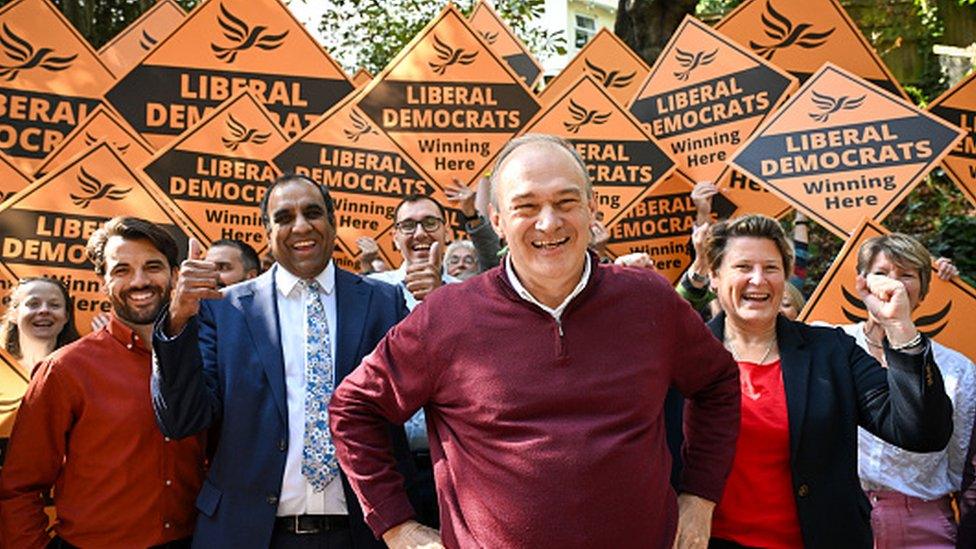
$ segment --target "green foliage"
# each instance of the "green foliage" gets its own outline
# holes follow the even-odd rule
[[[362,66],[375,75],[442,10],[448,1],[410,0],[332,0],[327,6],[319,27],[325,38],[325,46],[337,61],[351,72]],[[536,25],[544,10],[545,0],[497,0],[494,8],[541,62],[553,54],[564,54],[566,41],[563,31],[551,32]],[[461,0],[456,3],[465,14],[469,14],[473,6],[472,0]]]
[[[707,20],[718,19],[720,18],[742,3],[742,0],[699,0],[698,4],[695,11],[695,15],[700,18]]]

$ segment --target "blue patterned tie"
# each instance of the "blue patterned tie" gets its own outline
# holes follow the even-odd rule
[[[305,288],[304,299],[307,326],[305,348],[305,379],[306,383],[305,406],[305,428],[302,467],[302,473],[316,492],[321,492],[338,474],[338,466],[328,424],[328,404],[334,388],[334,371],[331,353],[329,330],[324,306],[320,297],[321,287],[317,281],[302,281]]]

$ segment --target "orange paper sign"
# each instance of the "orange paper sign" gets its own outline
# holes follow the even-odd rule
[[[412,163],[406,154],[356,106],[356,97],[350,97],[327,113],[275,157],[275,162],[282,171],[299,173],[329,187],[336,206],[337,239],[343,253],[333,255],[340,266],[358,271],[359,248],[355,241],[362,236],[371,237],[378,242],[382,259],[389,265],[398,266],[402,258],[393,248],[392,233],[395,208],[405,194],[434,195],[435,188]]]
[[[597,32],[557,76],[550,81],[542,91],[540,96],[543,103],[561,95],[565,89],[573,84],[584,74],[591,76],[598,81],[619,104],[624,105],[630,104],[650,70],[646,63],[622,41],[608,29],[603,28]]]
[[[191,234],[189,222],[166,198],[151,188],[152,184],[132,170],[110,145],[101,140],[83,154],[38,180],[0,205],[0,269],[13,279],[31,276],[46,276],[60,278],[68,288],[75,301],[76,320],[79,331],[88,332],[93,315],[111,311],[110,305],[85,251],[88,238],[106,219],[121,215],[136,216],[161,225],[176,238],[184,257],[186,250],[187,235]]]
[[[361,89],[367,85],[373,78],[372,74],[364,68],[360,67],[350,80],[356,89]]]
[[[947,173],[972,204],[976,206],[976,72],[973,72],[934,101],[929,104],[928,110],[937,116],[963,129],[966,133],[964,139],[944,158],[942,163]]]
[[[19,405],[25,393],[30,378],[29,373],[15,358],[4,349],[0,347],[0,438],[9,438]],[[1,466],[6,453],[5,448],[0,448],[0,464]]]
[[[624,210],[644,195],[653,184],[669,175],[675,164],[633,116],[618,104],[599,83],[589,76],[583,76],[526,126],[525,133],[539,133],[557,135],[570,141],[586,162],[598,207],[608,228],[612,227]]]
[[[803,82],[826,62],[834,63],[846,70],[863,78],[880,87],[908,99],[906,94],[881,59],[837,0],[746,0],[717,24],[715,29],[780,67],[791,72]]]
[[[855,288],[856,268],[858,250],[867,239],[890,233],[884,227],[872,222],[866,221],[853,231],[851,236],[811,296],[798,319],[806,322],[821,321],[833,324],[845,324],[862,321],[867,318],[867,311]],[[972,335],[972,322],[976,315],[976,290],[957,277],[949,281],[943,281],[933,273],[928,294],[912,315],[916,325],[921,332],[942,344],[964,354],[972,360],[976,360],[976,339]]]
[[[469,18],[469,22],[472,28],[477,31],[494,52],[499,55],[522,79],[526,86],[533,88],[542,74],[542,67],[521,41],[502,20],[493,8],[482,0],[478,0]]]
[[[163,39],[179,26],[186,16],[182,8],[173,0],[160,0],[100,49],[98,55],[114,74],[122,75],[130,70]]]
[[[406,152],[435,184],[444,185],[455,177],[468,184],[476,180],[507,141],[521,130],[538,109],[538,103],[519,77],[493,53],[453,5],[449,5],[394,58],[387,67],[362,93],[359,108]]]
[[[773,192],[841,237],[846,238],[859,224],[863,216],[879,222],[898,204],[963,135],[961,130],[848,72],[828,63],[807,81],[756,133],[736,154],[732,161],[744,173],[761,182]]]
[[[677,169],[664,181],[652,187],[648,193],[626,210],[619,221],[609,230],[611,239],[607,247],[610,253],[617,256],[640,252],[647,253],[654,260],[656,270],[674,284],[692,262],[691,234],[696,216],[696,208],[691,198],[694,181]],[[713,197],[712,211],[714,219],[727,218],[737,209],[722,193]]]
[[[224,103],[190,130],[158,152],[142,170],[189,218],[198,232],[203,234],[207,243],[223,238],[243,240],[261,254],[267,246],[266,231],[260,217],[260,204],[268,186],[279,175],[271,161],[275,153],[287,143],[287,139],[270,114],[250,92],[243,92]]]
[[[28,176],[22,173],[9,157],[0,152],[0,203],[27,186],[31,180]]]
[[[353,89],[344,72],[315,41],[279,0],[207,0],[193,11],[184,22],[113,86],[105,97],[131,125],[158,148],[200,120],[217,105],[245,90],[249,91],[276,115],[279,124],[290,137],[296,135]]]
[[[115,78],[87,42],[48,0],[18,0],[0,9],[0,147],[24,173],[33,173],[46,155],[56,148],[63,138],[95,108],[103,94]]]
[[[41,177],[45,174],[56,169],[76,155],[86,150],[99,140],[106,140],[131,167],[143,166],[153,154],[153,149],[130,125],[120,118],[104,105],[100,104],[68,135],[56,149],[49,154],[38,168],[35,177]]]

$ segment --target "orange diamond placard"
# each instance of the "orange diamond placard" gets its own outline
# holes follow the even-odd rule
[[[411,41],[360,95],[359,108],[404,150],[435,184],[444,185],[456,177],[467,185],[478,178],[508,140],[519,132],[539,108],[535,97],[508,65],[494,54],[453,5],[449,5]]]
[[[752,133],[765,117],[779,105],[796,85],[794,78],[691,16],[687,15],[665,47],[630,107],[631,111],[662,144],[681,169],[694,180],[718,181],[729,171],[728,158]]]
[[[880,222],[963,136],[963,131],[834,65],[827,64],[815,74],[775,113],[770,117],[742,147],[732,160],[737,169],[765,185],[768,189],[842,238],[846,238],[865,217]]]
[[[0,9],[0,149],[10,157],[23,172],[32,174],[42,161],[99,102],[102,95],[114,80],[114,75],[101,61],[88,43],[48,0],[17,0]]]
[[[717,24],[714,28],[767,60],[788,71],[804,82],[825,63],[829,62],[863,78],[884,89],[908,99],[905,92],[854,22],[837,0],[746,0]]]
[[[163,39],[179,26],[186,16],[182,8],[173,0],[160,0],[100,49],[98,54],[102,61],[117,75],[123,75],[135,66]]]
[[[584,75],[526,126],[524,132],[557,135],[570,141],[586,162],[598,208],[607,227],[612,227],[624,210],[646,193],[653,184],[669,175],[676,165],[633,116],[619,105],[595,79]]]
[[[356,89],[361,89],[367,85],[373,78],[372,74],[364,68],[360,67],[351,79],[351,82]]]
[[[435,188],[412,163],[407,155],[358,108],[353,96],[334,108],[294,140],[273,160],[281,171],[299,173],[329,187],[336,206],[337,238],[343,253],[334,255],[338,265],[358,271],[359,250],[356,241],[361,236],[372,237],[379,244],[381,256],[388,265],[398,266],[403,257],[393,248],[392,233],[395,207],[406,194],[433,196]]]
[[[68,135],[56,149],[49,154],[38,168],[35,177],[40,177],[57,168],[77,154],[87,149],[100,140],[106,140],[131,167],[143,166],[154,153],[150,144],[125,122],[104,105],[100,104],[91,112],[89,116]]]
[[[76,324],[80,332],[89,332],[92,317],[112,309],[84,251],[89,235],[110,218],[121,215],[136,216],[161,225],[176,238],[182,257],[186,254],[188,235],[192,235],[189,222],[165,197],[152,189],[152,184],[132,170],[112,146],[101,140],[88,150],[16,194],[0,206],[0,267],[13,279],[34,276],[58,277],[66,284],[75,302]]]
[[[616,224],[609,229],[610,241],[607,246],[608,252],[617,257],[632,253],[647,253],[655,261],[655,269],[673,283],[677,282],[682,273],[690,266],[693,258],[691,236],[697,212],[691,197],[694,182],[679,170],[675,170],[668,178],[652,187],[648,193],[626,210]],[[721,192],[713,197],[712,216],[716,219],[727,218],[732,215],[736,208]]]
[[[24,188],[31,182],[31,178],[21,172],[8,156],[0,152],[0,203],[4,202],[5,200]]]
[[[156,147],[161,147],[195,124],[221,103],[245,90],[249,91],[276,115],[276,121],[289,136],[295,135],[354,89],[345,74],[279,0],[207,0],[196,8],[182,23],[106,93],[106,99],[130,124]]]
[[[158,152],[142,170],[189,218],[197,231],[204,236],[206,244],[223,238],[243,240],[261,254],[267,246],[266,231],[260,216],[260,204],[269,185],[279,174],[272,162],[275,152],[285,146],[287,139],[270,114],[258,100],[248,92],[243,92],[224,103],[190,130]]]
[[[477,31],[494,52],[500,56],[522,79],[526,86],[533,90],[542,74],[542,67],[522,42],[504,22],[493,8],[483,0],[478,0],[469,18],[469,22],[472,28]]]
[[[583,74],[591,76],[621,105],[629,105],[650,71],[646,63],[628,46],[609,30],[603,27],[587,43],[557,76],[551,80],[541,92],[540,97],[543,103],[561,95],[563,91],[577,81]]]
[[[928,109],[931,113],[963,129],[966,133],[964,138],[943,160],[942,164],[950,177],[972,204],[976,206],[976,72],[973,72],[938,98],[929,104]]]
[[[9,438],[19,405],[26,391],[30,378],[30,373],[20,364],[18,360],[4,349],[0,347],[0,438]]]
[[[870,238],[890,234],[885,228],[871,221],[866,220],[855,229],[811,296],[799,317],[804,322],[820,321],[832,324],[848,324],[862,321],[867,318],[867,311],[857,292],[855,285],[857,257],[861,245]],[[976,360],[976,338],[972,338],[972,322],[976,315],[976,290],[957,277],[947,281],[940,280],[933,271],[928,294],[911,316],[920,332],[944,345],[964,354],[972,360]]]

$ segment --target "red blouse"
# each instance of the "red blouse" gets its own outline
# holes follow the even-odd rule
[[[712,536],[747,546],[774,548],[795,548],[803,545],[793,492],[790,464],[790,447],[788,413],[780,360],[763,365],[739,361],[741,392],[741,424],[732,471],[728,479],[723,496],[714,514]]]

